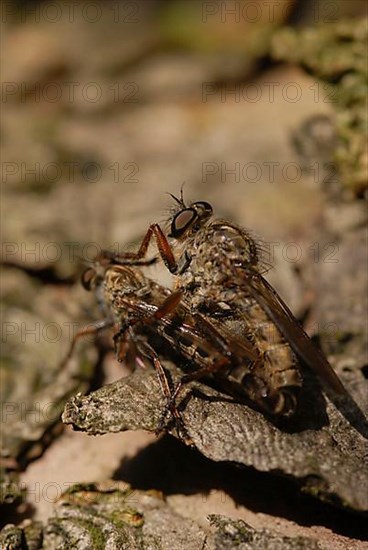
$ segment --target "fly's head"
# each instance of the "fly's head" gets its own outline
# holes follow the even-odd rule
[[[90,291],[95,289],[100,286],[103,282],[106,270],[110,264],[112,266],[112,259],[113,255],[111,252],[103,250],[95,257],[93,261],[88,262],[90,265],[84,271],[81,276],[81,283],[85,290]]]
[[[208,202],[202,201],[194,202],[188,205],[185,204],[182,195],[180,199],[179,199],[171,195],[181,208],[176,211],[171,220],[169,237],[181,242],[194,238],[197,232],[201,230],[206,224],[212,215],[213,211],[212,207]]]
[[[114,263],[114,256],[106,251],[102,251],[94,260],[88,268],[82,273],[81,280],[82,286],[89,291],[94,290],[104,284],[106,288],[119,288],[123,289],[140,288],[142,285],[142,273],[137,266],[124,265]]]
[[[81,281],[82,285],[85,290],[90,291],[98,287],[103,281],[103,277],[98,271],[95,267],[89,267],[85,269],[81,276]]]

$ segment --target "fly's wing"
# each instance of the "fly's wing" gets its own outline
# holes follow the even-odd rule
[[[158,309],[158,306],[149,303],[142,300],[138,300],[135,298],[130,298],[126,296],[118,296],[114,302],[116,307],[121,310],[122,314],[126,316],[135,312],[137,315],[137,320],[143,318],[148,317],[146,318],[154,317]]]
[[[241,358],[251,364],[257,363],[260,359],[258,350],[251,340],[245,337],[241,338],[234,336],[230,331],[226,329],[225,324],[219,326],[218,323],[212,322],[207,319],[201,314],[194,315],[196,326],[202,335],[206,337],[214,346],[218,350],[225,355],[232,354],[240,359]]]
[[[278,328],[292,348],[296,355],[322,379],[339,394],[346,394],[346,390],[324,355],[314,344],[295,318],[289,308],[273,288],[261,275],[255,273],[247,277],[247,283],[246,290],[256,301],[268,315]]]
[[[167,325],[172,323],[173,318],[166,318],[167,314],[176,313],[176,318],[177,330],[184,333],[187,332],[203,349],[214,350],[220,353],[225,357],[235,354],[242,357],[248,363],[254,363],[260,358],[257,349],[251,341],[247,339],[240,340],[235,338],[224,329],[224,327],[218,328],[201,314],[191,314],[190,310],[182,299],[183,295],[182,291],[177,291],[171,293],[160,306],[154,315],[156,319]]]
[[[131,313],[135,312],[137,316],[137,321],[142,320],[146,325],[158,322],[164,327],[168,328],[170,332],[174,332],[178,338],[181,336],[189,338],[193,344],[210,354],[215,352],[222,354],[225,359],[230,355],[236,355],[238,359],[242,358],[249,365],[259,362],[259,354],[257,349],[250,340],[236,338],[222,327],[219,329],[212,323],[199,314],[192,315],[184,302],[180,302],[183,293],[179,292],[172,292],[159,306],[140,300],[121,297],[119,303],[120,307],[123,307]]]

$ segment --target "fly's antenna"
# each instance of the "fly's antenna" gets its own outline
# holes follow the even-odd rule
[[[180,200],[182,204],[183,204],[185,208],[186,206],[184,200],[183,193],[183,189],[186,182],[184,181],[181,186],[180,191]]]
[[[171,196],[178,205],[183,208],[187,208],[187,207],[184,200],[183,192],[183,188],[186,182],[183,182],[180,189],[180,198],[176,197],[176,196],[169,192],[167,194]]]

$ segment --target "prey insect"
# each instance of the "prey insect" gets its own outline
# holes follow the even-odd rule
[[[151,238],[155,239],[160,254],[167,267],[176,277],[176,289],[180,291],[191,315],[200,315],[211,323],[227,342],[232,354],[236,356],[236,346],[246,341],[259,360],[244,360],[244,374],[238,368],[238,382],[252,398],[266,410],[276,415],[290,416],[296,411],[299,393],[303,383],[301,363],[310,368],[337,393],[344,394],[346,390],[323,354],[314,344],[295,318],[289,308],[263,276],[266,270],[262,258],[262,249],[252,237],[248,231],[234,224],[213,217],[213,209],[209,203],[201,201],[185,204],[182,194],[179,199],[172,195],[178,206],[170,219],[170,231],[168,238],[157,223],[150,226],[135,257],[137,261],[145,257]]]

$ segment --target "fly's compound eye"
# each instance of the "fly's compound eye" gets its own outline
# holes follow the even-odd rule
[[[199,201],[194,203],[193,202],[192,206],[196,211],[198,213],[199,217],[207,217],[211,216],[213,212],[213,208],[212,207],[208,202],[203,201]]]
[[[188,228],[192,225],[194,221],[197,217],[196,211],[192,208],[188,208],[180,211],[175,216],[172,222],[171,227],[171,232],[169,236],[172,237],[177,238],[183,235]]]
[[[96,270],[93,268],[88,268],[82,273],[81,280],[82,285],[85,289],[86,290],[90,291],[93,287],[96,280]]]

